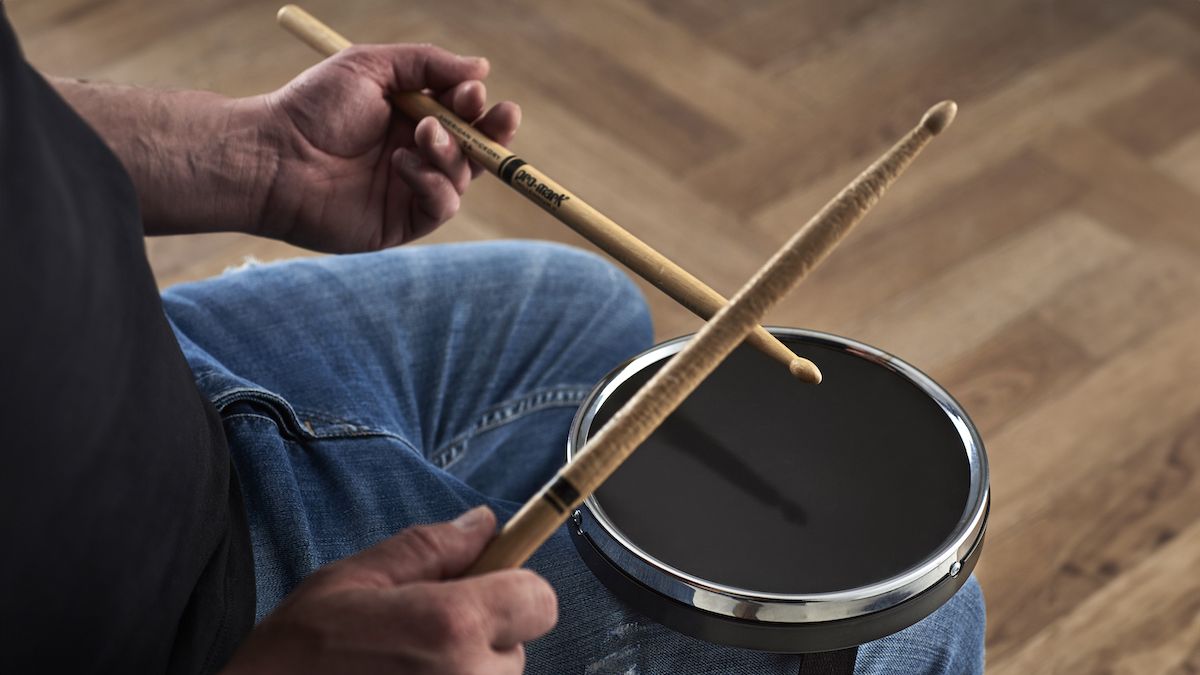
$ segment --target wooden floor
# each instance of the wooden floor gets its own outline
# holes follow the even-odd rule
[[[843,333],[890,350],[936,376],[963,402],[982,430],[991,458],[994,504],[988,544],[979,572],[989,603],[990,673],[1200,673],[1200,135],[1200,4],[1192,0],[817,0],[741,3],[728,0],[612,0],[608,2],[309,0],[309,8],[357,41],[427,41],[492,58],[491,94],[521,101],[526,117],[516,150],[722,292],[731,292],[830,195],[939,98],[958,99],[958,123],[929,149],[863,226],[769,320]],[[274,88],[314,61],[314,55],[272,24],[276,0],[8,0],[9,12],[32,61],[51,73],[249,94]],[[469,193],[462,214],[431,239],[438,241],[530,236],[589,245],[489,177]],[[280,244],[223,235],[146,242],[162,285],[213,274],[249,255],[269,259],[298,253]],[[661,337],[695,329],[699,322],[647,287]]]

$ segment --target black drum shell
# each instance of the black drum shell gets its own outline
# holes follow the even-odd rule
[[[962,562],[962,566],[955,576],[947,575],[926,590],[898,605],[858,617],[828,621],[801,623],[784,623],[743,620],[702,611],[657,592],[627,575],[597,548],[581,530],[572,525],[571,538],[578,552],[591,571],[621,600],[648,618],[685,635],[712,643],[741,648],[780,653],[810,653],[836,650],[861,645],[890,635],[919,622],[944,604],[961,588],[975,567],[983,548],[984,531]],[[578,518],[592,517],[583,506]]]

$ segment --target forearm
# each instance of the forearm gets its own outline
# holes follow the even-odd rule
[[[139,196],[146,234],[172,234],[214,231],[252,231],[258,224],[277,165],[262,120],[261,104],[258,99],[231,99],[206,91],[170,91],[52,78],[51,82],[76,111],[92,125],[115,152],[131,176]]]

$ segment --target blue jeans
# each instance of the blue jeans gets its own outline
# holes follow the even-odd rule
[[[568,427],[576,408],[593,385],[614,366],[652,344],[651,323],[642,297],[625,275],[596,256],[562,246],[522,241],[400,248],[372,254],[311,259],[249,267],[205,281],[177,286],[163,293],[164,305],[202,391],[221,411],[247,506],[254,552],[259,620],[315,568],[352,554],[412,525],[450,519],[469,507],[485,502],[505,519],[562,464]],[[796,671],[795,657],[719,647],[689,638],[641,618],[616,600],[579,560],[564,527],[528,563],[556,587],[561,605],[559,625],[548,635],[527,645],[528,673],[787,673]],[[857,673],[944,673],[958,675],[982,672],[984,611],[980,590],[973,578],[948,604],[916,626],[860,648]]]

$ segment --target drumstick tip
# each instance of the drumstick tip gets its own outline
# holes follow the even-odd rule
[[[789,372],[796,378],[808,383],[815,384],[819,384],[822,380],[822,375],[819,369],[813,362],[803,358],[797,357],[790,362],[789,367]]]
[[[954,101],[950,100],[946,100],[932,106],[926,113],[922,119],[921,125],[933,135],[937,135],[952,123],[956,115],[958,107]]]
[[[276,18],[277,22],[282,23],[287,16],[300,9],[297,5],[288,3],[280,7],[281,8],[277,11]]]

